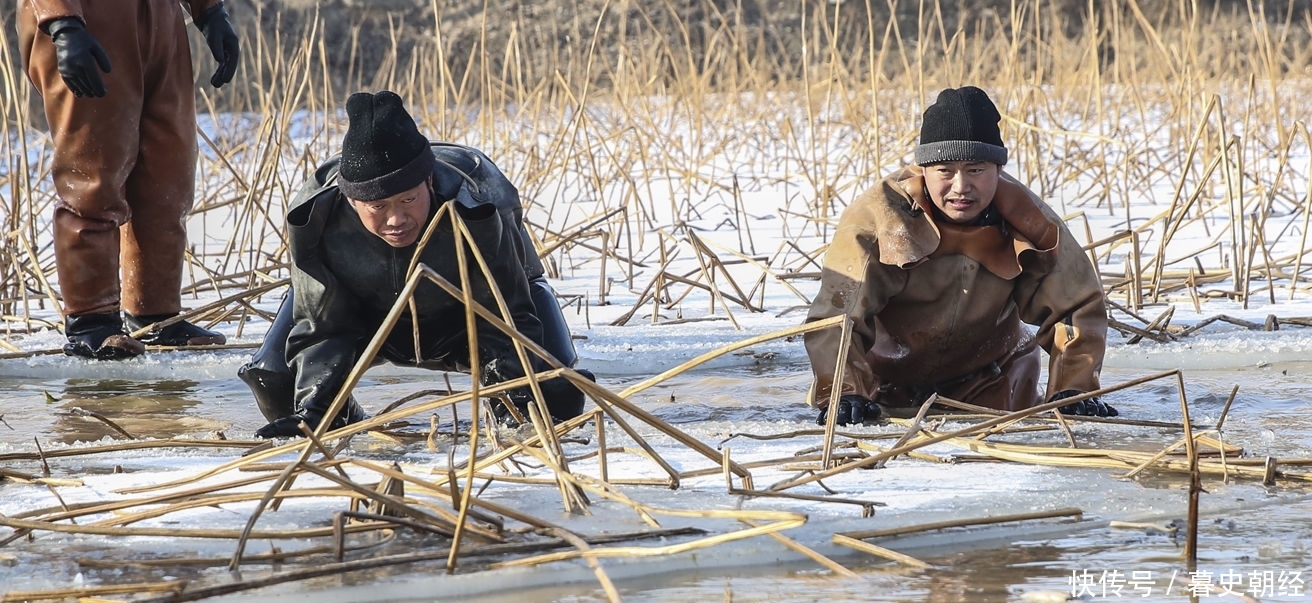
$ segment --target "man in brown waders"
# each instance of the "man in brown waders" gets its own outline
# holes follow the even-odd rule
[[[179,320],[134,339],[128,333],[177,317],[181,310],[181,285],[186,239],[185,219],[193,204],[197,155],[196,122],[192,67],[183,7],[177,0],[20,0],[17,25],[24,68],[43,100],[54,143],[52,170],[57,199],[53,219],[56,267],[64,308],[67,355],[97,359],[122,359],[142,354],[146,345],[177,346],[225,343],[225,336]],[[219,66],[210,82],[218,88],[232,79],[238,62],[239,42],[220,0],[192,0],[184,2]]]
[[[839,327],[807,333],[805,343],[814,374],[810,403],[820,409],[823,424],[833,388],[839,387],[838,424],[871,422],[887,411],[904,415],[934,395],[1011,412],[1098,389],[1108,324],[1100,277],[1059,216],[1027,188],[1002,171],[1008,157],[999,130],[1000,113],[985,92],[975,86],[944,90],[924,113],[920,141],[914,149],[915,165],[902,169],[854,200],[843,214],[824,259],[820,290],[810,307],[808,322],[845,314],[854,324],[841,382],[836,382],[841,334]],[[1061,407],[1066,414],[1116,416],[1117,410],[1094,397]],[[1046,394],[1039,391],[1040,348],[1050,354]]]

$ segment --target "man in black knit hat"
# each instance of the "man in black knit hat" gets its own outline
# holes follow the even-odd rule
[[[461,282],[452,217],[444,214],[424,248],[419,248],[420,239],[444,203],[467,225],[471,243],[487,263],[492,280],[485,279],[470,250],[465,250],[473,299],[496,313],[495,291],[500,293],[516,331],[549,351],[561,365],[571,367],[577,361],[568,330],[524,227],[518,191],[486,155],[470,147],[431,142],[421,134],[396,93],[355,93],[346,101],[349,123],[340,155],[321,165],[289,204],[287,222],[292,260],[292,286],[261,347],[240,372],[269,423],[255,433],[262,438],[299,436],[302,421],[312,429],[326,419],[326,412],[366,346],[401,295],[411,264],[423,263],[459,288]],[[389,334],[378,355],[394,363],[440,370],[470,372],[471,362],[478,362],[485,386],[526,375],[511,338],[480,318],[477,322],[477,359],[470,356],[464,303],[424,278],[412,296],[413,303]],[[570,381],[560,377],[539,382],[547,409],[556,421],[581,414],[585,396]],[[330,424],[334,429],[366,418],[366,413],[352,398]],[[508,397],[522,418],[533,398],[529,386],[511,390]],[[532,373],[549,368],[548,362],[529,353]],[[512,423],[510,409],[497,405],[498,417]]]
[[[845,314],[853,326],[840,381],[837,377],[841,332],[837,327],[806,334],[805,343],[814,374],[810,403],[820,409],[820,423],[825,422],[831,397],[838,398],[837,424],[872,422],[885,412],[907,414],[934,395],[1009,412],[1097,390],[1106,341],[1107,317],[1099,275],[1058,215],[1028,189],[1001,170],[1009,155],[999,130],[1000,113],[985,92],[975,86],[943,90],[923,114],[920,142],[914,149],[915,165],[902,169],[853,201],[842,215],[824,259],[821,285],[808,313],[808,322]],[[1118,411],[1095,397],[1061,407],[1066,414],[1115,416]],[[1039,389],[1041,349],[1050,355],[1045,395]]]

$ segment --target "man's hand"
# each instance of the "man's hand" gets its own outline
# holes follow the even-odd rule
[[[851,424],[862,424],[877,421],[882,413],[879,406],[874,402],[864,397],[853,394],[842,395],[839,401],[837,413],[835,419],[837,425],[844,426]],[[828,407],[821,409],[817,421],[818,425],[826,425]]]
[[[239,40],[231,24],[223,3],[221,2],[205,10],[201,15],[193,17],[193,21],[204,36],[211,52],[218,65],[210,81],[213,87],[218,88],[231,81],[235,73],[239,59]]]
[[[1058,409],[1062,414],[1083,416],[1114,417],[1120,414],[1115,408],[1095,397],[1065,405]],[[1077,396],[1085,393],[1074,390],[1064,390],[1051,398],[1054,401]]]
[[[86,29],[84,23],[77,17],[63,17],[50,22],[46,29],[50,35],[56,51],[57,69],[68,88],[78,97],[103,97],[108,93],[100,72],[108,73],[111,69],[109,58],[101,45]]]

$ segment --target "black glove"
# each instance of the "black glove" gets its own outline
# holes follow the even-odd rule
[[[210,81],[213,87],[218,88],[231,81],[237,68],[239,57],[239,40],[231,24],[223,3],[223,1],[203,11],[200,16],[193,16],[193,21],[204,36],[214,59],[219,63]]]
[[[1120,414],[1115,408],[1096,397],[1093,397],[1060,407],[1059,410],[1062,414],[1083,416],[1114,417]],[[1064,390],[1053,396],[1052,400],[1055,401],[1080,395],[1085,392],[1073,390]]]
[[[65,17],[51,21],[47,28],[56,51],[58,71],[68,88],[78,97],[103,97],[108,93],[100,72],[108,73],[111,69],[109,58],[101,45],[86,29],[84,23],[77,17]]]
[[[558,377],[552,379],[540,381],[539,386],[546,400],[552,423],[557,424],[581,415],[584,407],[585,395],[573,383],[563,377]],[[507,397],[514,405],[518,413],[527,420],[530,415],[528,405],[535,404],[530,387],[521,387],[507,391]],[[494,416],[499,424],[511,428],[517,428],[519,424],[500,400],[493,404]],[[587,369],[575,369],[584,377],[595,382],[595,375]],[[492,372],[493,377],[499,377],[498,373]]]
[[[872,401],[862,396],[852,394],[842,395],[839,401],[836,419],[836,424],[842,426],[850,424],[863,424],[877,421],[881,414],[880,407]],[[817,419],[817,424],[826,425],[828,407],[822,409]]]

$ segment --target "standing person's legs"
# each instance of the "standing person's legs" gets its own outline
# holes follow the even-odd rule
[[[133,315],[177,314],[181,309],[180,294],[185,249],[187,242],[185,220],[193,205],[197,152],[197,141],[192,66],[181,5],[173,0],[143,0],[147,8],[140,24],[154,33],[142,39],[140,49],[144,77],[139,123],[140,153],[125,182],[126,202],[131,210],[131,221],[122,228],[123,288],[123,309]]]
[[[132,214],[123,196],[124,184],[139,154],[137,124],[141,105],[140,68],[132,63],[136,55],[136,2],[85,5],[87,28],[112,58],[113,72],[102,74],[108,93],[102,98],[76,98],[60,77],[55,49],[49,36],[38,31],[31,3],[20,1],[19,28],[21,50],[28,75],[42,97],[54,145],[52,172],[58,200],[54,209],[53,230],[56,264],[70,344],[65,348],[66,353],[103,358],[132,357],[145,349],[141,344],[123,335],[120,314],[120,228]]]
[[[144,78],[141,114],[139,124],[141,153],[125,183],[125,195],[132,219],[122,228],[123,302],[129,328],[134,331],[173,317],[181,311],[181,288],[187,242],[186,219],[193,206],[197,155],[196,118],[191,60],[183,11],[175,0],[140,0],[144,7],[141,24],[154,34],[141,40],[140,49]],[[140,335],[145,343],[168,346],[223,344],[225,337],[182,320]]]
[[[260,410],[267,420],[272,421],[295,414],[294,377],[286,358],[287,339],[293,325],[293,294],[289,288],[266,334],[263,343],[248,362],[238,369],[238,376],[250,388]]]

